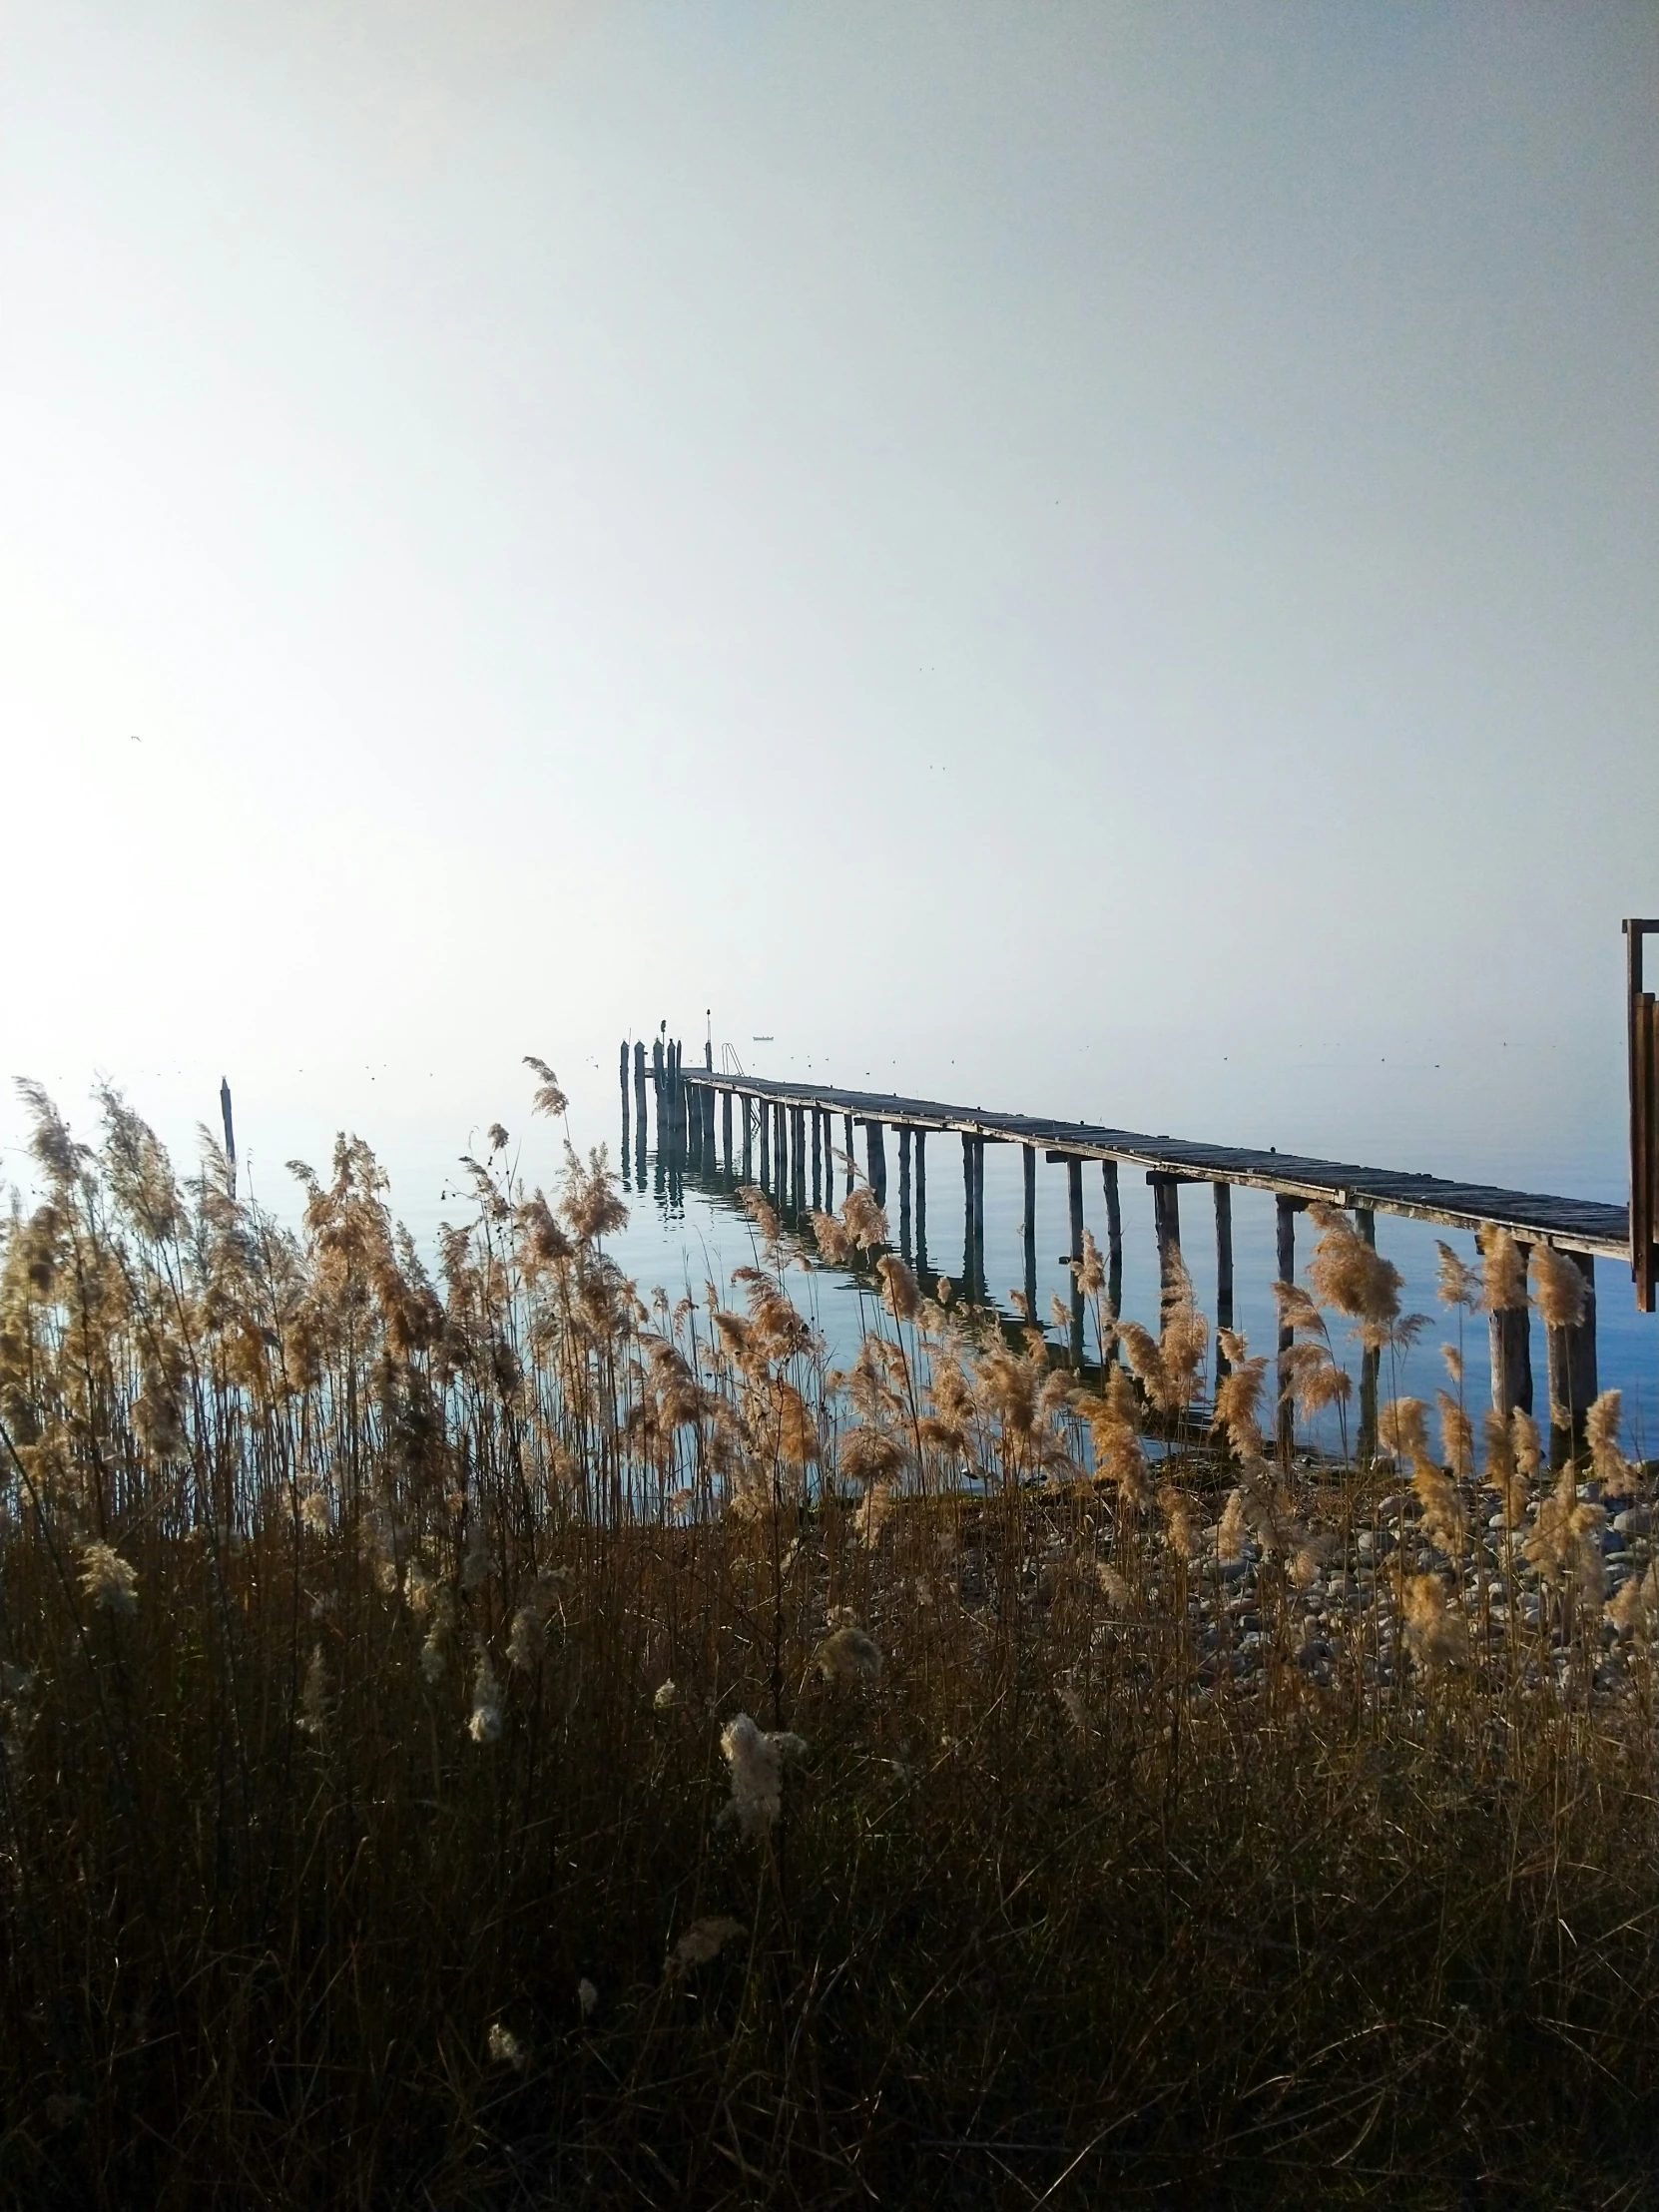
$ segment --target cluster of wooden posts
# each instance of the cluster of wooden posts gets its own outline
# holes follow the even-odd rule
[[[642,1175],[648,1101],[654,1106],[660,1169],[761,1185],[788,1218],[836,1203],[857,1176],[855,1139],[862,1131],[862,1175],[878,1204],[888,1204],[888,1132],[897,1152],[895,1245],[927,1274],[927,1138],[960,1136],[964,1256],[957,1286],[968,1298],[984,1298],[984,1157],[988,1143],[1018,1142],[1023,1148],[1023,1258],[1027,1309],[1035,1316],[1037,1159],[1066,1169],[1069,1212],[1069,1261],[1083,1254],[1085,1170],[1098,1161],[1104,1201],[1106,1297],[1114,1315],[1121,1307],[1123,1252],[1120,1169],[1142,1167],[1151,1191],[1161,1287],[1166,1293],[1182,1269],[1182,1185],[1209,1185],[1213,1208],[1217,1328],[1234,1327],[1233,1189],[1244,1185],[1274,1192],[1279,1280],[1296,1279],[1298,1216],[1315,1200],[1345,1208],[1374,1247],[1379,1210],[1476,1231],[1490,1221],[1506,1228],[1526,1255],[1541,1237],[1567,1253],[1586,1279],[1584,1316],[1576,1327],[1546,1330],[1549,1407],[1570,1417],[1551,1421],[1551,1452],[1560,1461],[1582,1442],[1583,1413],[1597,1392],[1594,1256],[1630,1252],[1624,1209],[1442,1182],[1438,1179],[1018,1116],[714,1071],[712,1047],[688,1070],[678,1043],[661,1036],[652,1047],[623,1045],[620,1065],[626,1154],[632,1094]],[[1534,1410],[1531,1316],[1525,1308],[1489,1315],[1492,1402],[1499,1411]],[[1363,1354],[1357,1440],[1362,1457],[1376,1451],[1381,1355]],[[1071,1350],[1080,1364],[1085,1352],[1085,1300],[1073,1273],[1069,1309]],[[1294,1444],[1294,1407],[1282,1392],[1278,1442],[1287,1454]],[[1282,1326],[1277,1347],[1282,1365],[1294,1339]]]

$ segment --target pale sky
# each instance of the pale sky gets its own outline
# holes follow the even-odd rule
[[[1244,1035],[1284,1057],[1338,1032],[1360,1059],[1413,1032],[1598,1040],[1596,1114],[1617,1113],[1620,914],[1659,911],[1659,11],[1612,5],[722,5],[61,0],[0,7],[0,743],[9,918],[0,1061],[82,1097],[95,1069],[170,1112],[218,1083],[335,1121],[425,1093],[488,1115],[512,1104],[467,1086],[535,1049],[562,1067],[666,1016],[693,1038],[775,1035],[838,1069],[940,1092],[955,1060],[992,1104],[1132,1117],[1108,1073],[1118,1041]],[[1178,1083],[1166,1109],[1196,1135],[1273,1137]],[[1080,1039],[1098,1059],[1074,1109],[1051,1072]]]

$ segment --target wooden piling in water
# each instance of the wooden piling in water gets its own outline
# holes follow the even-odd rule
[[[1365,1467],[1375,1459],[1377,1450],[1381,1349],[1361,1349],[1361,1381],[1357,1451],[1358,1462]],[[1372,1249],[1376,1249],[1376,1218],[1374,1209],[1359,1207],[1354,1215],[1357,1232]]]
[[[849,1111],[844,1117],[843,1138],[843,1148],[845,1196],[850,1196],[853,1186],[855,1168],[854,1121]]]
[[[770,1164],[770,1134],[772,1115],[771,1103],[763,1098],[758,1103],[759,1157],[759,1181],[763,1189],[769,1188],[771,1183]]]
[[[1070,1340],[1073,1361],[1080,1367],[1084,1350],[1084,1297],[1079,1272],[1083,1256],[1083,1160],[1073,1155],[1067,1161],[1069,1244],[1071,1264],[1071,1283],[1069,1303],[1071,1314]]]
[[[1029,1319],[1035,1320],[1037,1293],[1035,1208],[1037,1147],[1026,1143],[1022,1149],[1022,1179],[1023,1183],[1022,1226],[1023,1289]]]
[[[1231,1185],[1218,1181],[1213,1185],[1217,1263],[1216,1324],[1218,1336],[1214,1365],[1215,1380],[1217,1384],[1231,1372],[1231,1365],[1219,1342],[1220,1331],[1234,1331],[1234,1269]]]
[[[908,1124],[901,1124],[898,1131],[899,1151],[899,1245],[901,1256],[907,1261],[910,1255],[911,1203],[911,1133]]]
[[[221,1103],[225,1153],[227,1162],[229,1196],[234,1204],[237,1198],[238,1174],[231,1088],[227,1077],[222,1076],[220,1099]]]
[[[1123,1245],[1118,1162],[1113,1159],[1104,1159],[1101,1164],[1108,1237],[1107,1295],[1114,1320],[1121,1313],[1122,1293]]]
[[[876,1118],[866,1118],[864,1125],[866,1145],[866,1172],[871,1194],[878,1205],[885,1205],[886,1178],[883,1124]]]
[[[816,1210],[822,1209],[823,1202],[822,1191],[822,1129],[823,1117],[820,1110],[814,1108],[812,1116],[812,1177],[813,1205]]]
[[[918,1271],[926,1272],[926,1194],[925,1149],[926,1130],[918,1127],[914,1134],[915,1217],[914,1238],[915,1260]]]
[[[1159,1262],[1161,1313],[1169,1300],[1182,1268],[1179,1214],[1179,1178],[1151,1172],[1147,1178],[1153,1193],[1155,1230]]]
[[[1281,1321],[1277,1340],[1278,1362],[1276,1381],[1278,1393],[1277,1438],[1281,1457],[1288,1466],[1294,1450],[1295,1408],[1290,1388],[1291,1373],[1286,1359],[1294,1342],[1294,1329]],[[1276,1199],[1277,1258],[1278,1280],[1289,1284],[1295,1281],[1295,1225],[1297,1213],[1304,1209],[1305,1201],[1281,1193]]]
[[[983,1136],[975,1136],[973,1150],[973,1195],[972,1222],[974,1281],[979,1290],[983,1292],[985,1280],[984,1239],[984,1170],[986,1142]]]
[[[1523,1293],[1522,1303],[1517,1308],[1495,1309],[1488,1312],[1488,1337],[1492,1406],[1507,1420],[1516,1408],[1531,1414],[1535,1402],[1531,1354],[1531,1314]],[[1517,1243],[1516,1247],[1524,1277],[1530,1258],[1530,1246]]]
[[[721,1093],[722,1145],[725,1173],[729,1178],[733,1172],[733,1094],[729,1089]]]
[[[1596,1339],[1596,1296],[1593,1258],[1576,1252],[1565,1255],[1577,1266],[1584,1279],[1584,1299],[1580,1323],[1568,1329],[1546,1329],[1547,1367],[1550,1409],[1550,1463],[1558,1469],[1584,1448],[1586,1411],[1598,1392]]]

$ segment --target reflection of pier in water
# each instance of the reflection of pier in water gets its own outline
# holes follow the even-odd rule
[[[1038,1158],[1066,1170],[1070,1264],[1084,1252],[1084,1169],[1099,1165],[1105,1216],[1106,1294],[1113,1314],[1120,1310],[1123,1267],[1120,1168],[1139,1167],[1150,1184],[1161,1288],[1166,1292],[1181,1270],[1181,1187],[1209,1185],[1216,1236],[1217,1329],[1234,1323],[1232,1192],[1236,1185],[1274,1194],[1278,1280],[1295,1279],[1296,1215],[1314,1202],[1351,1212],[1360,1234],[1375,1246],[1377,1216],[1389,1214],[1478,1234],[1493,1226],[1509,1232],[1525,1257],[1538,1243],[1555,1247],[1577,1265],[1585,1282],[1583,1317],[1574,1327],[1545,1330],[1550,1407],[1571,1407],[1570,1423],[1551,1424],[1551,1454],[1559,1463],[1581,1442],[1584,1412],[1597,1392],[1594,1258],[1630,1259],[1629,1216],[1622,1207],[1269,1151],[1223,1146],[891,1095],[762,1079],[733,1068],[685,1067],[677,1042],[659,1037],[648,1060],[644,1043],[621,1049],[624,1155],[634,1124],[636,1174],[644,1189],[647,1110],[656,1112],[656,1188],[677,1201],[685,1175],[717,1193],[757,1182],[787,1222],[801,1228],[810,1210],[832,1210],[859,1175],[884,1208],[889,1198],[888,1134],[896,1146],[896,1206],[888,1212],[897,1248],[923,1278],[930,1273],[927,1139],[958,1136],[962,1170],[961,1265],[956,1280],[969,1298],[984,1303],[984,1155],[990,1143],[1022,1146],[1024,1300],[1036,1319],[1035,1211]],[[1523,1308],[1488,1315],[1493,1404],[1502,1413],[1533,1406],[1531,1314]],[[1359,1441],[1363,1453],[1375,1450],[1380,1354],[1363,1356]],[[1085,1301],[1073,1273],[1069,1316],[1072,1357],[1083,1357]],[[1294,1412],[1287,1393],[1280,1404],[1280,1442],[1290,1450]],[[1292,1335],[1281,1325],[1279,1347],[1282,1380]],[[857,1132],[863,1135],[863,1169],[855,1168]]]

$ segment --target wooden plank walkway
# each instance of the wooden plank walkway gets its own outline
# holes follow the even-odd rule
[[[1624,1206],[1461,1182],[1427,1175],[1277,1152],[1203,1143],[1085,1123],[1070,1123],[901,1096],[778,1081],[686,1066],[678,1074],[685,1086],[848,1117],[855,1121],[1024,1144],[1064,1159],[1095,1159],[1137,1164],[1154,1176],[1256,1187],[1284,1197],[1395,1215],[1472,1232],[1490,1222],[1504,1227],[1522,1242],[1629,1262],[1629,1217]]]

